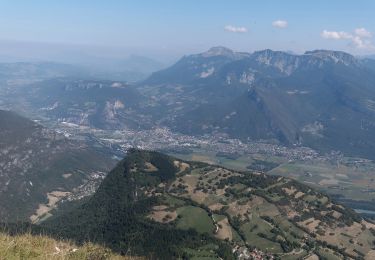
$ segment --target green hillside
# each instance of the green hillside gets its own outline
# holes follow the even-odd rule
[[[136,255],[156,256],[161,259],[205,257],[229,259],[245,252],[256,252],[264,257],[268,254],[283,259],[295,259],[310,255],[330,255],[330,259],[361,258],[374,253],[375,224],[364,220],[353,211],[334,202],[329,197],[293,180],[281,177],[248,172],[240,172],[198,162],[187,162],[155,152],[132,150],[108,175],[95,194],[86,202],[71,211],[47,220],[39,227],[52,234],[82,242],[87,240],[106,245],[118,252],[124,253],[129,252]],[[259,251],[253,251],[256,247]]]
[[[57,133],[16,114],[8,111],[0,111],[0,182],[4,185],[0,186],[0,218],[4,221],[36,221],[47,214],[55,205],[58,201],[72,194],[73,189],[91,182],[95,182],[96,177],[108,171],[115,163],[110,154],[104,154],[98,149],[90,147],[85,141],[70,140],[62,134]]]

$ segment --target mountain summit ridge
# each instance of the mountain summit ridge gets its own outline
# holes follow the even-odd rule
[[[235,59],[256,57],[263,56],[267,56],[271,57],[276,55],[285,57],[288,56],[300,57],[307,56],[312,56],[320,58],[335,57],[336,61],[341,60],[343,64],[345,60],[358,63],[360,60],[353,55],[347,52],[343,51],[339,51],[326,49],[322,49],[310,50],[306,51],[302,54],[291,53],[287,51],[267,49],[259,50],[252,52],[239,52],[223,46],[214,46],[206,51],[196,54],[189,55],[184,57],[194,56],[211,57],[220,56],[224,56]]]
[[[361,61],[352,55],[343,51],[321,50],[317,50],[307,51],[303,54],[293,54],[289,52],[267,49],[251,52],[237,52],[222,46],[216,46],[202,53],[187,55],[184,56],[173,65],[163,70],[153,73],[149,78],[145,80],[145,84],[161,82],[159,78],[169,73],[174,74],[173,78],[173,82],[181,82],[182,79],[196,80],[208,78],[218,73],[221,68],[237,62],[241,62],[247,66],[242,69],[252,68],[260,70],[263,68],[256,68],[262,66],[272,67],[282,75],[290,76],[294,72],[299,69],[309,69],[313,68],[322,69],[328,66],[340,64],[347,66],[353,66],[357,67],[363,65]],[[178,70],[184,68],[184,74]]]

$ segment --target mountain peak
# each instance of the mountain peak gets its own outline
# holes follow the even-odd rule
[[[259,54],[257,55],[262,54],[272,54],[280,51],[275,51],[271,49],[264,49],[262,50],[256,51],[252,54]]]
[[[233,50],[230,49],[226,47],[220,46],[216,46],[209,49],[209,50],[201,54],[206,57],[219,56],[233,56],[234,54]]]
[[[358,64],[358,60],[352,55],[348,53],[342,51],[324,50],[315,50],[311,51],[307,51],[303,54],[317,57],[323,59],[328,59],[334,62],[335,63],[341,63],[345,65],[354,65]]]
[[[279,51],[275,50],[277,51],[270,49],[265,49],[263,50],[256,51],[252,54],[255,55],[277,55],[275,54],[282,55],[295,55],[289,52]]]
[[[251,55],[254,57],[258,60],[277,58],[283,58],[291,56],[296,56],[296,55],[289,53],[281,51],[275,51],[270,49],[266,49],[264,50],[256,51]]]
[[[219,56],[224,57],[235,60],[245,58],[249,56],[251,54],[244,52],[236,52],[226,47],[220,46],[216,46],[209,49],[209,50],[200,54],[198,54],[199,56],[207,58],[211,57],[215,57]]]
[[[252,56],[258,63],[263,64],[267,66],[273,66],[278,68],[281,72],[285,72],[286,74],[290,74],[298,65],[296,62],[297,56],[292,54],[287,53],[282,51],[274,51],[270,49],[264,49],[266,50],[257,51],[252,54]]]
[[[308,55],[324,56],[329,55],[344,55],[348,56],[353,57],[351,54],[341,51],[330,50],[320,49],[316,49],[318,50],[307,51],[303,54]]]

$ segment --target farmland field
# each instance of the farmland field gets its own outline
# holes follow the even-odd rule
[[[203,149],[194,149],[192,153],[180,154],[172,154],[184,160],[202,160],[212,164],[221,165],[228,168],[245,171],[252,170],[261,163],[265,164],[265,169],[270,166],[275,167],[265,172],[272,175],[279,175],[295,179],[332,196],[343,203],[347,203],[350,207],[361,210],[375,210],[373,202],[375,199],[375,163],[371,161],[358,158],[344,157],[338,161],[326,159],[318,159],[290,161],[285,158],[276,156],[270,156],[262,154],[243,154],[234,158],[229,158],[221,156],[217,156],[217,153]]]

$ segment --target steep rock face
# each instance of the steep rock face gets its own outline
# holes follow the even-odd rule
[[[256,247],[261,255],[276,254],[281,258],[293,252],[301,257],[312,252],[351,258],[373,254],[372,243],[375,238],[375,225],[365,221],[353,211],[338,204],[325,195],[318,192],[309,187],[287,178],[248,172],[240,172],[198,162],[187,162],[155,152],[131,150],[125,159],[111,171],[93,196],[76,208],[54,219],[47,220],[41,227],[52,234],[82,241],[88,240],[103,243],[118,251],[136,254],[154,255],[159,258],[168,259],[178,256],[191,258],[200,256],[219,257],[228,259],[250,251]],[[208,246],[210,251],[204,250]]]
[[[228,48],[220,47],[214,47],[204,53],[185,56],[172,66],[164,70],[152,74],[145,82],[145,84],[160,84],[171,83],[192,84],[196,82],[200,82],[210,78],[217,74],[221,67],[226,64],[231,62],[249,57],[250,54],[234,52]]]
[[[313,51],[309,51],[305,52],[304,56],[308,55],[316,57],[321,59],[324,61],[329,61],[335,63],[340,63],[347,66],[358,66],[360,65],[360,61],[354,57],[354,56],[344,52],[340,51],[319,50],[315,50]]]
[[[251,54],[238,53],[222,48],[214,48],[205,53],[186,56],[168,69],[155,73],[146,81],[137,87],[146,97],[152,97],[152,107],[148,105],[146,100],[142,105],[142,109],[151,115],[153,119],[174,129],[188,134],[202,134],[216,132],[243,139],[264,139],[273,138],[287,144],[299,144],[311,146],[322,151],[340,150],[351,155],[374,158],[375,141],[374,128],[375,113],[372,105],[375,100],[375,73],[369,60],[360,60],[345,52],[322,50],[309,51],[301,55],[269,50],[258,51]],[[306,131],[307,127],[316,123],[322,126],[316,131]]]
[[[237,64],[242,64],[242,68],[236,67],[236,72],[243,72],[249,69],[256,71],[269,73],[273,70],[280,75],[289,76],[299,69],[306,70],[306,69],[323,68],[331,65],[360,66],[361,62],[351,55],[345,52],[321,50],[309,51],[302,55],[296,55],[280,51],[275,51],[268,49],[251,53],[246,53],[236,52],[224,47],[214,47],[203,53],[185,56],[172,66],[164,70],[154,73],[150,78],[145,81],[146,84],[185,83],[199,82],[206,78],[215,76],[220,77],[227,76],[222,74],[221,68],[226,65],[231,67]]]

